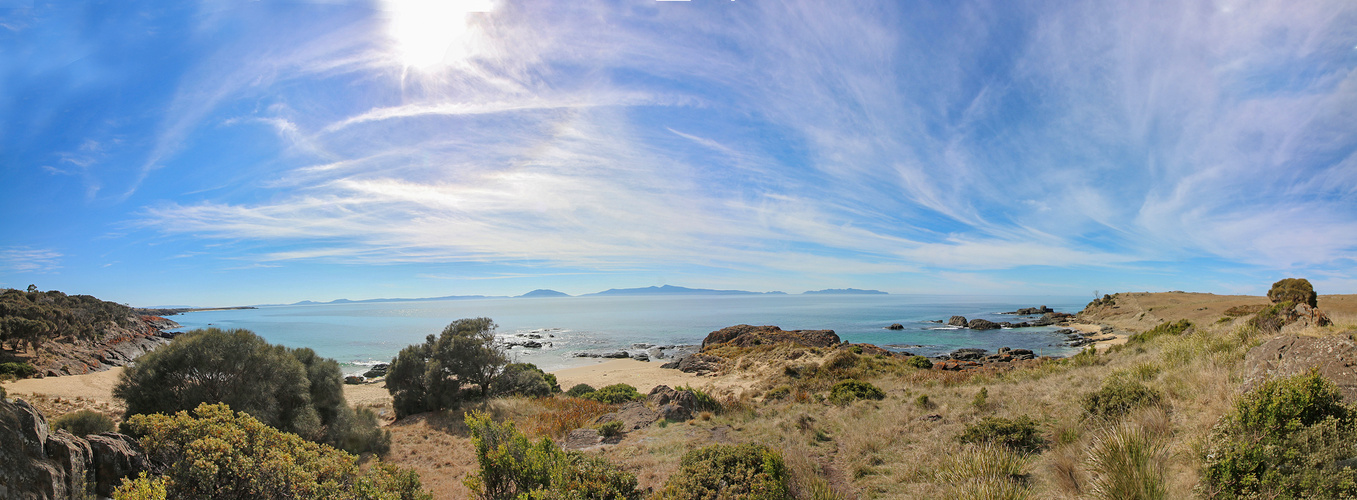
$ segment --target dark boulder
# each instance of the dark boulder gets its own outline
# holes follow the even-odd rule
[[[645,352],[638,352],[631,355],[631,359],[639,361],[646,361],[646,362],[650,361],[650,356]]]
[[[1250,350],[1245,358],[1242,391],[1250,390],[1270,379],[1290,376],[1307,372],[1312,369],[1338,386],[1346,404],[1357,403],[1357,342],[1345,335],[1336,335],[1325,337],[1308,337],[1289,335],[1275,338]]]
[[[623,359],[631,357],[626,351],[618,351],[602,354],[598,357],[604,358],[615,359]]]
[[[767,325],[763,326],[754,326],[742,324],[711,332],[702,342],[702,351],[717,345],[732,345],[742,347],[783,343],[790,343],[808,347],[830,347],[838,344],[842,341],[833,330],[801,330],[785,331],[776,326]]]
[[[989,330],[1002,328],[999,324],[983,319],[972,319],[967,325],[968,328],[976,330]]]
[[[967,327],[968,323],[967,319],[963,316],[956,315],[958,316],[953,316],[948,320],[947,324],[951,326]]]
[[[951,353],[950,358],[954,360],[978,360],[984,358],[988,350],[976,348],[964,348],[962,349],[957,349]]]
[[[105,434],[83,438],[74,436],[64,430],[52,432],[43,414],[21,399],[10,402],[0,400],[0,498],[22,500],[35,499],[87,499],[93,494],[104,497],[111,496],[113,487],[125,477],[146,469],[143,455],[132,438],[116,434]],[[107,436],[114,436],[128,444],[115,453],[104,449],[99,442]],[[106,463],[125,463],[126,467],[104,467]]]
[[[904,328],[902,324],[898,323],[895,323],[890,325],[886,328],[889,330],[903,330]]]

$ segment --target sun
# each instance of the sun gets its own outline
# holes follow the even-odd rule
[[[392,43],[393,55],[397,61],[407,68],[427,70],[459,61],[466,58],[474,47],[475,34],[468,24],[468,15],[477,12],[490,12],[494,6],[492,0],[384,0],[383,7],[389,17],[388,34]]]

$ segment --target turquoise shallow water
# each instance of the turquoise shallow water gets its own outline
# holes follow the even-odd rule
[[[1043,354],[1061,356],[1075,353],[1051,327],[979,331],[948,329],[927,320],[945,320],[953,315],[1016,322],[1017,318],[1000,312],[1045,305],[1061,312],[1077,312],[1088,300],[1074,297],[875,295],[757,295],[753,296],[674,296],[522,298],[272,306],[249,310],[206,311],[181,314],[171,318],[190,329],[210,326],[250,329],[271,342],[292,347],[309,347],[344,364],[348,372],[360,371],[365,364],[390,360],[400,349],[440,330],[457,318],[485,316],[496,320],[499,335],[507,337],[536,332],[551,347],[510,350],[522,361],[531,362],[549,370],[581,365],[591,361],[573,357],[574,352],[626,349],[635,344],[677,345],[698,344],[711,331],[738,324],[777,325],[784,329],[834,329],[844,341],[865,342],[931,356],[967,346],[995,350],[999,347],[1028,348]],[[893,322],[906,327],[898,332],[884,329]]]

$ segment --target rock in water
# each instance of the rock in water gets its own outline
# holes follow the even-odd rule
[[[903,330],[904,328],[902,324],[898,323],[894,323],[887,327],[887,329],[892,330]]]
[[[832,330],[805,330],[783,331],[780,327],[768,325],[762,326],[754,326],[742,324],[711,332],[704,340],[702,344],[702,349],[719,344],[727,344],[742,347],[748,347],[754,345],[767,345],[781,343],[793,343],[808,347],[830,347],[840,343],[840,337]]]
[[[967,319],[963,316],[956,315],[958,316],[953,316],[948,320],[947,324],[951,326],[967,327],[968,323]]]
[[[999,324],[983,319],[972,319],[967,325],[968,328],[976,330],[989,330],[1002,328]]]

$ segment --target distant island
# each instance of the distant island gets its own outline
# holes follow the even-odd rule
[[[342,298],[328,301],[305,300],[289,304],[260,304],[258,307],[281,306],[345,304],[385,302],[412,302],[454,300],[492,299],[505,298],[539,298],[576,297],[566,293],[549,289],[537,289],[520,295],[513,296],[457,295],[421,298],[380,298],[356,300]],[[635,288],[616,288],[598,292],[579,295],[580,297],[591,296],[647,296],[680,295],[789,295],[781,291],[757,292],[752,291],[691,288],[669,285]],[[889,292],[852,288],[805,291],[801,295],[888,295]]]
[[[538,289],[518,296],[515,298],[554,297],[570,297],[570,295],[562,292],[548,289]]]
[[[887,295],[887,292],[876,290],[869,290],[850,288],[845,288],[841,289],[827,289],[803,292],[803,294],[814,295]]]
[[[595,293],[587,294],[583,296],[625,296],[648,295],[785,295],[785,292],[776,291],[770,292],[756,292],[737,290],[696,289],[667,285],[657,287],[653,286],[641,288],[611,289]]]

